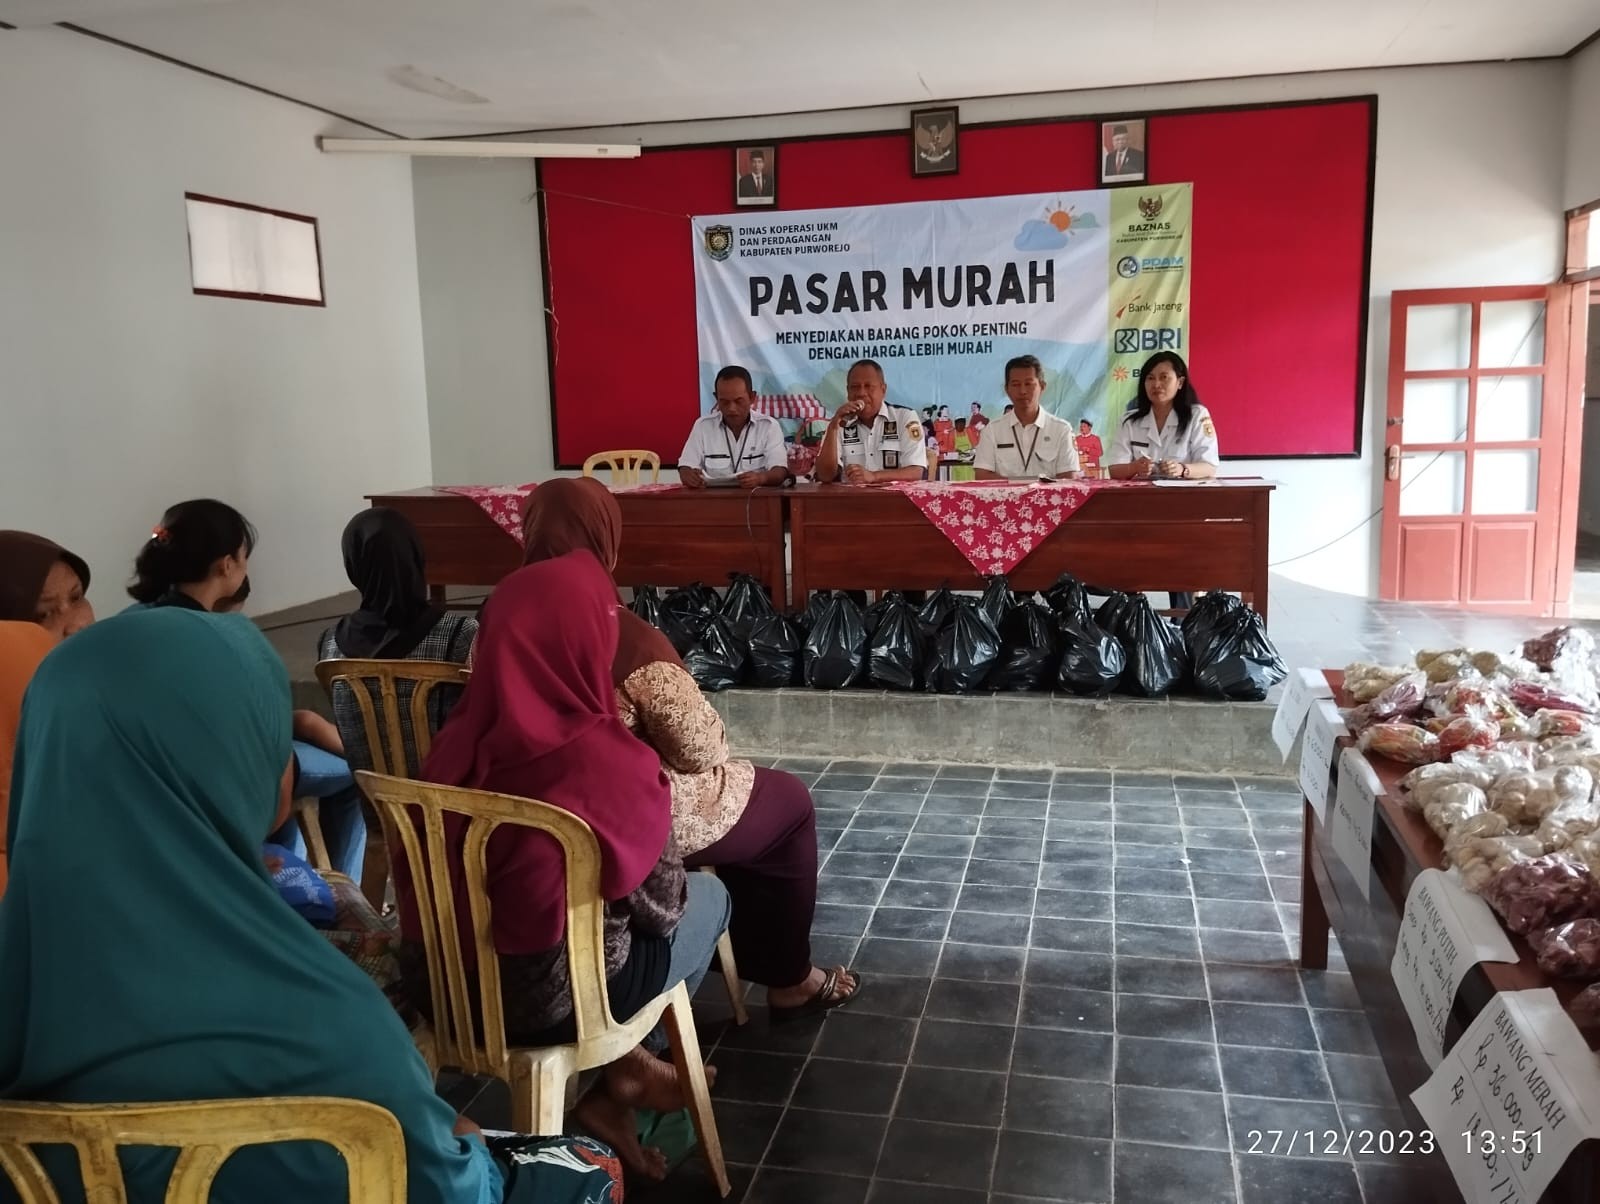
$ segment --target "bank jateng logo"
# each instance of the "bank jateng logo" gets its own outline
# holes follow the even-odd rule
[[[1113,335],[1113,351],[1118,354],[1145,353],[1163,350],[1180,351],[1183,346],[1183,328],[1162,326],[1149,328],[1129,327],[1116,328]]]
[[[704,248],[709,257],[715,261],[724,261],[729,257],[733,244],[733,232],[731,227],[726,225],[716,225],[707,228],[704,235]]]

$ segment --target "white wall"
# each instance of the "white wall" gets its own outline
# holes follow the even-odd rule
[[[61,30],[0,31],[0,454],[0,526],[37,530],[84,554],[96,575],[92,597],[103,613],[127,603],[121,589],[136,551],[167,503],[212,494],[238,505],[261,529],[262,543],[252,571],[254,611],[277,609],[345,590],[337,536],[367,491],[425,484],[430,470],[410,169],[405,158],[323,156],[313,142],[319,133],[357,133],[320,114]],[[328,305],[324,309],[193,296],[189,280],[183,193],[188,190],[317,216]]]
[[[1567,139],[1564,202],[1566,208],[1574,208],[1600,199],[1600,40],[1591,44],[1570,62],[1566,130]]]
[[[1376,589],[1378,544],[1376,523],[1338,540],[1378,508],[1381,490],[1371,451],[1384,417],[1390,293],[1398,289],[1540,283],[1556,278],[1563,241],[1562,202],[1567,63],[1535,63],[1361,71],[962,102],[963,119],[971,122],[1378,93],[1380,97],[1365,446],[1360,460],[1230,462],[1229,472],[1272,476],[1282,483],[1273,508],[1272,557],[1289,576],[1330,589],[1368,595]],[[492,448],[499,428],[524,432],[526,456],[512,473],[498,450],[483,452],[484,480],[547,475],[551,470],[547,373],[543,359],[519,354],[518,380],[494,357],[461,358],[449,386],[476,403],[453,412],[461,428],[442,431],[435,398],[434,450],[437,464],[449,448]],[[543,322],[527,265],[539,232],[531,221],[518,221],[508,232],[521,241],[478,256],[450,282],[447,321],[460,330],[486,320],[519,326],[529,346],[541,337]],[[747,138],[769,139],[897,127],[905,121],[902,109],[876,109],[783,117],[562,132],[562,138],[662,144]],[[424,191],[435,194],[432,166],[418,169],[419,246],[444,240],[443,227],[470,224],[487,213],[510,213],[526,189],[526,179],[487,165],[464,163],[451,174],[451,204],[423,205]],[[436,335],[433,288],[424,282],[432,389]],[[1198,381],[1213,408],[1225,416],[1227,381]],[[1263,348],[1263,371],[1294,349]],[[1292,205],[1293,181],[1285,181],[1286,203]],[[1334,539],[1332,548],[1303,555]]]

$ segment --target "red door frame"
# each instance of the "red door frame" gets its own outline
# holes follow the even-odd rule
[[[1576,534],[1578,481],[1581,467],[1582,382],[1587,312],[1587,285],[1560,285],[1396,291],[1392,296],[1384,454],[1377,463],[1383,486],[1379,597],[1403,601],[1398,477],[1390,481],[1387,470],[1392,447],[1415,453],[1465,451],[1463,513],[1430,520],[1422,515],[1405,520],[1415,527],[1460,527],[1461,569],[1455,599],[1427,599],[1435,605],[1466,605],[1474,566],[1472,491],[1475,450],[1539,449],[1539,477],[1535,516],[1538,526],[1530,599],[1516,602],[1470,603],[1475,609],[1548,615],[1570,600]],[[1478,364],[1481,308],[1485,302],[1536,300],[1546,303],[1543,365],[1526,368],[1503,368]],[[1406,371],[1406,315],[1414,306],[1472,304],[1469,363],[1464,369]],[[1481,376],[1542,376],[1540,430],[1536,440],[1477,442],[1477,386]],[[1467,431],[1459,443],[1407,443],[1402,436],[1405,381],[1431,379],[1468,381]]]

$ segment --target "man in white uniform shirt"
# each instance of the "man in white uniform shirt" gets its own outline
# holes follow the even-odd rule
[[[852,484],[922,479],[927,462],[923,428],[913,410],[886,405],[887,387],[881,366],[873,360],[859,360],[850,369],[847,375],[847,398],[832,417],[822,440],[814,471],[815,479],[820,482],[839,480]]]
[[[750,372],[735,364],[721,369],[714,381],[715,412],[696,420],[679,460],[678,474],[685,487],[704,488],[709,481],[734,482],[744,489],[783,484],[789,474],[787,451],[781,426],[775,417],[751,410],[755,399]]]
[[[1042,410],[1040,400],[1044,387],[1041,362],[1034,356],[1024,355],[1006,362],[1005,391],[1011,403],[1003,417],[989,424],[975,450],[974,468],[978,480],[1002,479],[1023,480],[1074,478],[1079,475],[1079,460],[1072,430],[1067,422]]]

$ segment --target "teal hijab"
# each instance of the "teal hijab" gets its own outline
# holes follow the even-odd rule
[[[168,608],[121,615],[74,634],[44,661],[27,691],[16,749],[8,831],[12,877],[0,905],[0,1098],[77,1102],[144,1101],[324,1094],[371,1101],[395,1114],[406,1136],[410,1204],[490,1204],[500,1199],[501,1179],[479,1142],[452,1136],[453,1111],[435,1095],[429,1074],[400,1020],[363,973],[279,900],[262,864],[260,846],[273,821],[290,748],[290,698],[285,669],[247,619]],[[344,1164],[329,1148],[302,1142],[240,1152],[224,1167],[212,1198],[242,1202],[345,1200]],[[160,1201],[173,1154],[143,1150],[123,1157],[132,1201]],[[81,1200],[76,1174],[51,1164],[53,1176]]]

